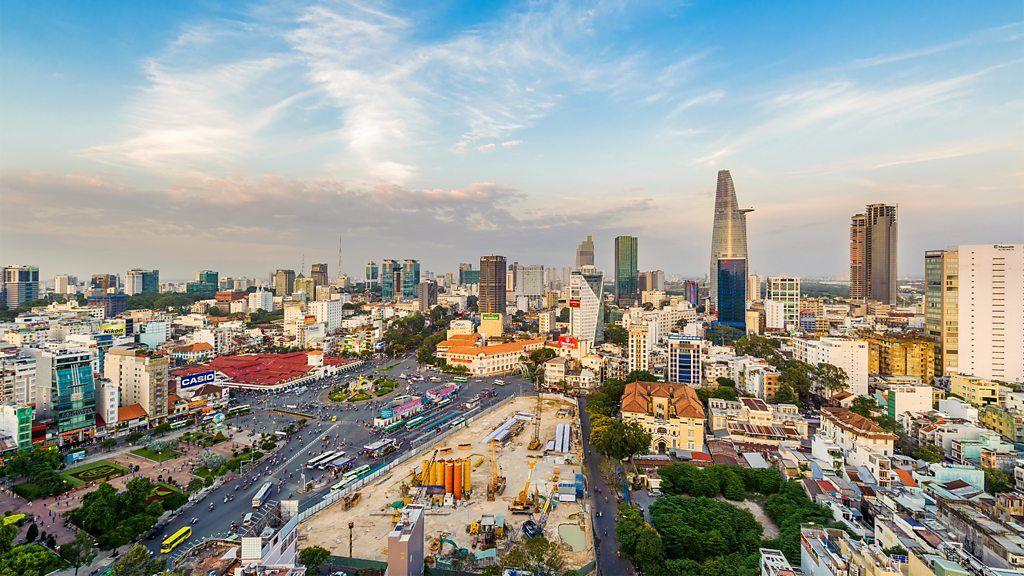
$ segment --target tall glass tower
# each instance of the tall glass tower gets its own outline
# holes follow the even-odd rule
[[[710,300],[713,310],[719,310],[718,286],[718,259],[748,258],[746,222],[746,214],[754,209],[739,209],[733,182],[729,170],[720,170],[718,174],[715,202],[715,207],[709,276],[710,286]]]
[[[639,299],[638,286],[639,277],[638,264],[638,238],[633,236],[617,236],[615,240],[615,260],[614,264],[615,274],[615,293],[616,299],[620,306],[628,306],[633,304]]]

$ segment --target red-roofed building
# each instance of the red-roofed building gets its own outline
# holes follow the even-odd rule
[[[190,367],[174,371],[172,375],[181,376],[212,370],[220,374],[216,383],[223,386],[265,390],[277,390],[292,386],[298,386],[324,376],[353,368],[361,364],[359,360],[337,358],[326,356],[319,350],[278,354],[252,354],[220,356],[203,365]]]
[[[632,382],[626,385],[623,395],[621,412],[623,421],[638,423],[652,435],[651,449],[653,453],[666,453],[672,451],[703,451],[705,415],[703,407],[693,388],[682,384],[672,384],[656,382]]]

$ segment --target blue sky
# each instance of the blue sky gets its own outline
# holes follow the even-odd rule
[[[437,272],[494,251],[523,262],[565,266],[582,236],[596,235],[599,263],[610,269],[611,239],[619,233],[640,236],[640,267],[697,276],[707,268],[715,171],[731,169],[741,203],[757,208],[749,219],[752,269],[761,274],[845,275],[848,217],[869,202],[901,205],[901,273],[920,275],[924,250],[959,243],[1021,241],[1024,218],[1022,175],[1024,25],[1019,2],[839,3],[613,2],[583,3],[455,2],[417,3],[7,2],[0,6],[0,255],[5,262],[35,262],[45,275],[159,267],[167,278],[185,278],[201,267],[250,276],[314,261],[337,262],[337,235],[342,234],[346,271],[356,272],[367,258],[413,257]]]

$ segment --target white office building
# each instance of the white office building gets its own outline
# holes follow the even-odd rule
[[[343,311],[344,301],[339,298],[334,300],[318,300],[308,304],[308,313],[316,317],[316,322],[324,324],[328,333],[331,333],[341,328],[343,316]]]
[[[248,306],[250,311],[254,312],[261,309],[269,312],[274,310],[274,296],[273,292],[260,289],[248,295]]]
[[[602,341],[604,324],[603,319],[603,273],[591,266],[585,266],[571,273],[569,280],[569,335],[578,339],[595,343]]]
[[[844,370],[848,377],[848,391],[855,395],[868,395],[868,362],[869,350],[867,342],[859,340],[850,340],[838,338],[822,338],[817,340],[798,338],[794,338],[792,342],[794,346],[794,358],[812,365],[823,363],[831,364]]]
[[[1024,244],[1008,244],[960,245],[959,250],[958,277],[959,285],[957,322],[958,326],[958,373],[1007,382],[1024,382]]]
[[[766,327],[775,329],[792,330],[796,329],[799,325],[801,283],[800,278],[791,276],[769,276],[766,281],[766,294],[765,298],[766,318]],[[769,302],[782,303],[782,326],[778,325],[777,310],[774,318],[768,318]]]

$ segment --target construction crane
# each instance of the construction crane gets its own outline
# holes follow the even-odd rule
[[[533,496],[530,492],[532,477],[536,461],[531,461],[529,464],[529,473],[523,490],[519,492],[515,500],[509,504],[509,510],[514,513],[531,513],[535,500]]]
[[[506,481],[504,477],[500,475],[498,462],[496,456],[496,441],[492,439],[490,442],[491,454],[491,479],[487,491],[487,500],[492,502],[497,497],[495,496],[504,492]]]
[[[421,502],[426,492],[427,482],[423,480],[428,477],[429,472],[435,463],[438,453],[438,449],[435,449],[425,470],[421,472],[421,479],[419,488],[416,499]]]
[[[534,418],[534,434],[528,446],[528,450],[537,450],[541,448],[542,444],[540,437],[540,428],[542,408],[542,403],[539,390],[538,389],[537,400],[537,407],[536,414]]]

